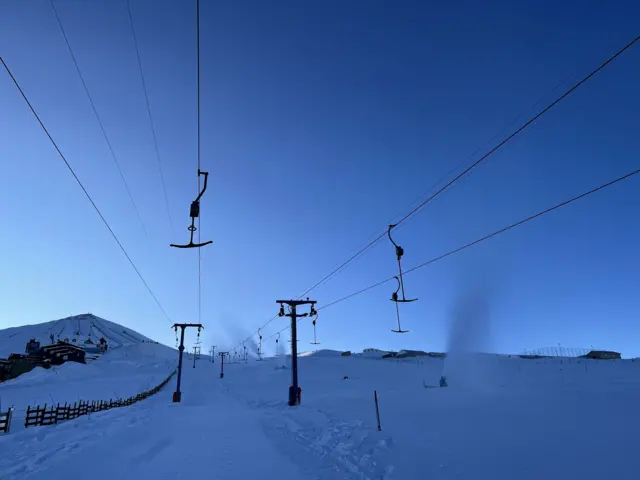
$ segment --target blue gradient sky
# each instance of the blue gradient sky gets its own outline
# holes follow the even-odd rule
[[[202,236],[215,242],[202,251],[204,342],[230,346],[277,313],[276,298],[297,296],[383,230],[392,216],[407,212],[411,203],[480,148],[484,151],[639,33],[636,20],[640,12],[638,2],[569,2],[274,1],[202,2],[202,167],[210,172],[210,187],[202,202]],[[10,0],[0,3],[0,51],[69,160],[174,321],[197,321],[197,251],[169,249],[169,241],[186,242],[189,206],[196,193],[195,2],[131,0],[174,224],[169,224],[124,0],[57,1],[59,13],[147,228],[143,233],[84,93],[48,0]],[[639,355],[640,273],[639,179],[634,179],[406,277],[407,293],[420,301],[402,308],[404,335],[391,334],[395,318],[391,283],[321,312],[317,331],[323,347],[340,349],[383,348],[446,349],[453,305],[481,286],[492,315],[487,349],[508,353],[552,345],[619,349],[626,355]],[[172,345],[173,332],[46,138],[6,74],[0,71],[0,328],[91,312]],[[635,47],[398,230],[395,238],[405,249],[404,265],[408,268],[639,166],[640,51]],[[312,295],[321,305],[396,273],[393,247],[385,239]],[[302,351],[312,338],[310,320],[300,326]],[[263,332],[266,337],[286,324],[278,318]]]

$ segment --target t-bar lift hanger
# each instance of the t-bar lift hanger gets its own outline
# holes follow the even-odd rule
[[[316,321],[318,317],[318,314],[316,310],[314,308],[315,316],[312,322],[313,326],[314,336],[314,341],[309,343],[316,345],[320,344],[320,342],[317,342],[316,333]]]
[[[212,241],[208,241],[201,243],[194,243],[193,241],[194,233],[197,229],[195,225],[195,219],[199,217],[200,207],[200,199],[206,190],[208,177],[208,172],[205,172],[198,170],[198,176],[204,175],[204,185],[202,190],[199,194],[197,198],[191,203],[190,212],[190,216],[192,220],[191,225],[187,228],[190,232],[190,241],[187,245],[182,245],[170,244],[171,247],[182,248],[197,248],[202,247],[208,244],[212,243]]]
[[[395,292],[392,293],[391,301],[395,302],[398,325],[398,329],[391,331],[397,333],[405,333],[409,330],[402,330],[401,327],[398,303],[407,303],[415,301],[419,299],[407,299],[405,295],[402,266],[401,263],[401,259],[404,254],[404,249],[393,240],[391,236],[391,230],[397,225],[393,224],[388,226],[388,237],[394,246],[395,248],[399,271],[399,275],[394,277],[398,283],[398,287]],[[398,292],[402,293],[402,298],[399,298]]]

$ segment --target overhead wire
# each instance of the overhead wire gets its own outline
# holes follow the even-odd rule
[[[412,217],[419,211],[450,187],[469,173],[505,145],[578,89],[622,54],[636,44],[640,39],[640,34],[618,50],[585,76],[524,123],[478,159],[469,165],[461,172],[434,193],[411,210],[395,223],[396,228]],[[387,230],[385,230],[317,282],[301,294],[298,299],[302,298],[335,276],[349,264],[376,244],[387,235]],[[263,329],[279,315],[275,315],[259,328]],[[244,341],[248,340],[255,335],[256,331]],[[554,90],[558,88],[563,82],[554,88]],[[457,170],[458,166],[452,170]]]
[[[550,103],[546,107],[536,114],[483,155],[442,187],[419,204],[395,223],[396,227],[400,225],[413,216],[420,210],[454,184],[478,166],[515,137],[522,132],[554,107],[570,95],[614,60],[640,40],[640,36],[637,36],[623,47],[609,57],[602,63],[579,81]],[[386,230],[381,233],[373,240],[333,270],[301,295],[303,297],[345,268],[350,263],[382,239],[387,234]]]
[[[171,322],[170,318],[166,311],[132,259],[95,202],[84,185],[50,133],[26,95],[16,78],[2,56],[0,56],[0,61],[11,78],[27,105],[54,147],[60,157],[78,184],[100,218],[138,276],[153,299],[166,318]]]
[[[133,17],[130,0],[127,0],[127,7],[130,24],[135,50],[137,62],[139,68],[147,113],[148,115],[156,159],[160,176],[162,190],[164,195],[166,210],[169,222],[170,231],[172,236],[175,234],[168,197],[164,173],[160,156],[156,132],[150,105],[146,81],[142,64]]]
[[[480,243],[495,237],[559,209],[614,185],[622,182],[636,175],[640,174],[640,167],[614,179],[545,209],[509,225],[492,232],[482,237],[417,265],[405,271],[405,275],[409,274],[467,249]],[[396,277],[391,277],[375,283],[317,308],[318,311],[323,310],[357,296],[393,280]],[[286,326],[285,328],[266,338],[268,339],[287,330],[291,326]]]
[[[430,193],[441,184],[449,177],[459,169],[464,166],[464,162],[461,161],[440,178],[427,190],[415,199],[409,206],[410,208],[417,204],[426,195]],[[276,314],[257,330],[244,340],[244,343],[259,332],[257,331],[267,327],[270,323],[280,317]],[[519,115],[512,120],[500,131],[503,131],[517,122],[523,115]],[[561,86],[565,83],[565,81],[561,81],[552,88],[547,93],[551,93],[556,91]],[[481,151],[482,147],[481,146],[465,159],[470,160]],[[498,132],[485,143],[490,143],[500,136],[500,132]],[[530,108],[534,108],[543,101],[543,97],[540,97]],[[391,223],[402,213],[397,213],[386,223]],[[313,289],[309,289],[303,294],[296,297],[300,299],[307,293],[308,293]],[[337,275],[337,270],[333,270],[333,276]],[[371,238],[378,233],[374,233],[367,238]],[[332,277],[330,277],[325,280],[328,280]]]
[[[123,172],[101,118],[98,112],[74,52],[58,11],[55,5],[54,0],[50,0],[51,6],[60,29],[77,72],[96,119],[100,127],[103,136],[115,165],[118,171],[128,196],[145,235],[148,236],[146,228],[138,208]]]
[[[199,174],[201,166],[201,92],[200,69],[200,0],[196,0],[196,15],[197,19],[196,24],[197,48],[197,167],[198,171],[197,188],[197,194],[199,194],[201,186],[200,174]],[[201,303],[201,249],[198,247],[198,274],[198,323],[201,323],[201,312],[202,308]],[[201,217],[198,215],[198,243],[201,243]]]
[[[439,186],[448,178],[465,165],[465,161],[460,161],[426,190],[417,197],[410,203],[408,208],[412,208]],[[500,136],[502,132],[513,125],[525,115],[521,114],[514,118],[498,132],[485,142],[485,145],[493,142]],[[554,92],[567,82],[563,79],[546,92],[545,96]],[[465,158],[466,161],[470,160],[484,148],[480,146],[475,151]],[[380,240],[381,237],[377,237],[372,240],[370,239],[379,234],[376,232],[368,236],[366,242],[371,241],[374,243]],[[544,96],[540,96],[532,105],[529,110],[534,108],[543,101]],[[387,221],[388,224],[394,223],[395,219],[402,215],[402,212],[397,212],[392,218]],[[329,280],[338,273],[340,269],[338,268],[331,273],[324,281],[325,282]],[[316,287],[313,287],[297,298],[301,298]],[[278,317],[276,316],[267,323]],[[365,249],[369,247],[366,245]]]
[[[423,198],[428,195],[440,185],[448,178],[465,165],[464,161],[460,161],[426,190],[417,197],[409,204],[408,208],[412,208],[417,204],[422,201]],[[485,144],[489,144],[498,138],[504,130],[514,125],[523,115],[519,115],[512,120],[497,133],[490,138]],[[464,160],[466,161],[470,160],[481,151],[483,147],[479,147]],[[394,223],[395,219],[404,214],[400,211],[387,221],[387,225]],[[548,93],[557,91],[556,90],[566,82],[562,81],[553,86]],[[538,104],[542,102],[543,97],[541,97],[529,108],[531,109],[535,108]],[[368,242],[379,233],[377,231],[368,236],[366,241]],[[325,281],[329,281],[331,277],[336,275],[339,269],[335,269],[332,273]],[[377,237],[372,241],[375,242],[381,238]],[[310,292],[314,287],[305,292],[305,294]],[[278,316],[271,318],[271,321]],[[302,298],[302,294],[297,298]]]

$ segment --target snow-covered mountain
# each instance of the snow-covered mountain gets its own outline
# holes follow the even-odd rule
[[[44,345],[51,343],[51,334],[55,341],[68,339],[77,345],[85,347],[85,341],[97,342],[102,336],[108,341],[108,349],[103,355],[91,355],[99,359],[86,364],[70,362],[47,369],[38,367],[13,379],[0,383],[0,408],[14,407],[16,428],[20,427],[21,419],[28,405],[73,402],[79,400],[105,400],[136,395],[158,384],[174,370],[177,360],[177,350],[157,343],[133,330],[91,314],[84,314],[43,323],[0,330],[0,357],[5,357],[12,353],[24,353],[26,344],[33,337]]]
[[[44,345],[52,343],[51,338],[55,341],[66,339],[70,342],[81,346],[88,340],[95,342],[104,337],[107,341],[111,349],[127,345],[142,343],[153,343],[151,339],[133,330],[91,314],[87,313],[38,324],[16,327],[0,330],[0,357],[5,357],[12,353],[24,353],[26,344],[30,339],[34,338]]]

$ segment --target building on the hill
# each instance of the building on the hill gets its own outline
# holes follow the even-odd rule
[[[613,351],[596,350],[592,350],[586,354],[581,357],[586,358],[593,359],[608,360],[612,360],[621,359],[621,353]]]
[[[9,379],[10,373],[11,373],[12,363],[7,359],[0,359],[0,382]]]
[[[49,368],[53,365],[61,365],[66,362],[86,363],[86,352],[82,347],[61,341],[51,345],[42,346],[34,337],[26,345],[24,354],[16,353],[10,354],[7,359],[0,359],[0,382],[15,378],[34,369],[36,367]],[[105,342],[98,345],[91,343],[96,349],[96,353],[102,352],[106,345],[106,340]]]
[[[49,368],[51,364],[49,360],[44,360],[37,356],[21,354],[11,354],[8,359],[0,359],[0,381],[10,380],[19,376],[32,370],[37,366],[45,368]]]
[[[402,350],[401,350],[397,353],[396,358],[397,358],[420,357],[429,355],[427,353],[427,352],[415,350],[408,350],[404,349]]]
[[[437,358],[446,358],[447,354],[443,352],[427,352],[426,356]]]
[[[42,357],[50,360],[52,365],[60,365],[68,361],[71,361],[79,363],[86,363],[85,359],[86,353],[84,349],[80,347],[66,342],[58,341],[58,343],[53,345],[48,345],[41,348],[41,355]]]
[[[91,338],[88,338],[87,340],[83,342],[83,348],[87,354],[98,354],[102,353],[101,347],[100,343],[96,343],[91,340]]]
[[[20,354],[11,354],[8,359],[11,364],[11,369],[10,373],[9,378],[15,378],[34,369],[36,365],[32,358],[26,355]]]

